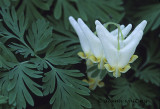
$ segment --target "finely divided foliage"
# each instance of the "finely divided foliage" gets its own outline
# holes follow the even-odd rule
[[[30,93],[32,93],[38,96],[48,95],[49,94],[54,94],[50,101],[51,104],[53,104],[53,108],[57,105],[54,101],[58,98],[62,100],[58,106],[62,109],[66,106],[68,99],[70,99],[70,103],[75,105],[75,107],[80,108],[87,107],[91,107],[90,102],[86,99],[81,96],[84,95],[89,95],[89,89],[85,87],[87,83],[85,83],[80,80],[73,78],[82,77],[83,75],[76,70],[67,70],[63,69],[55,68],[55,65],[64,65],[73,64],[79,62],[79,59],[76,57],[74,57],[72,52],[67,50],[66,47],[53,41],[54,37],[52,34],[52,26],[50,26],[48,22],[43,19],[40,19],[32,23],[32,25],[28,27],[28,31],[26,28],[28,23],[23,14],[20,18],[18,18],[15,10],[12,6],[12,10],[2,8],[1,12],[5,25],[9,28],[8,32],[4,27],[0,32],[4,42],[0,42],[1,46],[1,55],[0,55],[2,59],[0,60],[1,66],[1,78],[1,95],[8,95],[8,104],[12,105],[20,109],[26,108],[27,103],[32,106],[34,106],[34,101]],[[43,79],[44,84],[43,86],[44,88],[33,80],[41,80],[43,73],[46,75]],[[56,92],[67,92],[63,93],[63,97],[69,98],[65,100],[58,94],[57,96]],[[15,56],[21,55],[24,57],[18,61]],[[12,40],[7,47],[3,44],[11,39]],[[43,72],[44,68],[51,68],[51,71]],[[68,105],[68,108],[72,108],[72,105]],[[44,91],[44,95],[42,92],[42,88]],[[51,92],[49,89],[51,86]],[[49,93],[45,93],[45,92],[49,91]],[[5,103],[4,101],[1,103]]]
[[[98,0],[91,0],[93,1],[87,0],[57,0],[56,3],[56,5],[53,12],[54,16],[56,19],[60,19],[62,16],[65,24],[65,27],[68,28],[69,26],[68,17],[72,15],[73,16],[77,18],[80,17],[85,20],[89,22],[91,21],[92,23],[97,19],[101,19],[103,21],[113,21],[118,22],[123,18],[124,14],[123,12],[124,8],[121,6],[122,2],[121,0],[102,0],[96,1]],[[73,4],[75,5],[72,5]]]
[[[158,91],[160,84],[160,53],[159,49],[160,43],[159,33],[160,25],[160,4],[159,0],[142,0],[143,4],[135,1],[109,0],[0,0],[0,109],[24,109],[28,108],[39,109],[86,109],[90,108],[95,109],[150,109],[159,109],[159,96]],[[136,53],[139,57],[131,66],[131,70],[128,71],[128,73],[117,79],[113,78],[112,74],[103,70],[101,72],[101,76],[105,78],[102,80],[106,85],[102,88],[97,87],[93,92],[88,89],[88,84],[82,81],[85,77],[86,73],[80,73],[77,68],[84,72],[88,73],[92,72],[91,76],[96,78],[100,70],[95,69],[94,66],[86,69],[85,66],[84,61],[81,61],[77,54],[81,49],[77,35],[69,23],[68,19],[69,15],[75,18],[81,18],[88,25],[91,30],[95,31],[94,21],[98,20],[104,23],[112,21],[121,24],[125,24],[132,23],[134,27],[143,20],[147,20],[148,23],[142,40],[137,48]],[[146,102],[130,102],[126,100],[146,100]],[[121,102],[111,102],[115,100],[121,100]],[[45,101],[42,99],[46,97]]]

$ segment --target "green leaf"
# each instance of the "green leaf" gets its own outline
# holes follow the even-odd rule
[[[0,42],[0,68],[4,68],[8,69],[12,68],[17,64],[17,60],[13,53],[6,47]]]
[[[48,67],[48,66],[45,59],[43,58],[38,57],[36,58],[31,58],[30,62],[34,63],[35,64],[37,69],[41,71],[44,69],[47,69]]]
[[[54,39],[56,44],[63,43],[63,45],[67,47],[66,50],[67,51],[73,51],[75,56],[76,55],[77,55],[78,52],[82,50],[81,49],[78,37],[76,33],[74,31],[74,35],[73,32],[66,30],[62,21],[57,21],[52,18],[53,17],[48,17],[49,19],[53,24],[53,28],[54,32],[53,35],[53,39]]]
[[[148,38],[146,39],[148,40],[144,40],[143,45],[146,49],[146,58],[145,60],[143,59],[144,55],[139,57],[139,59],[134,63],[133,64],[132,69],[136,70],[135,71],[135,76],[142,80],[143,80],[148,83],[149,82],[158,86],[160,86],[160,73],[159,75],[160,70],[158,66],[160,61],[160,51],[158,51],[158,47],[160,46],[160,39],[156,37],[150,37]]]
[[[1,70],[0,77],[0,94],[6,97],[7,97],[7,103],[3,105],[0,105],[0,109],[15,109],[14,104],[13,105],[9,105],[8,100],[8,93],[7,89],[9,82],[9,72],[2,72]]]
[[[158,50],[160,45],[160,38],[156,37],[149,37],[149,39],[148,37],[146,41],[145,39],[145,42],[143,44],[146,49],[147,53],[147,56],[146,63],[153,63],[160,64],[160,51]]]
[[[14,34],[15,35],[11,35],[16,38],[16,37],[23,38],[24,36],[25,31],[27,27],[28,22],[27,21],[24,17],[24,15],[22,12],[19,18],[17,18],[17,14],[14,7],[13,6],[11,10],[3,8],[2,9],[0,12],[2,16],[5,23],[8,27]]]
[[[43,95],[40,89],[38,89],[42,87],[35,82],[31,79],[37,78],[41,78],[42,77],[41,74],[44,73],[39,71],[33,70],[36,68],[34,64],[31,64],[27,62],[23,62],[18,64],[15,68],[10,71],[9,72],[9,82],[8,86],[9,96],[9,104],[16,104],[16,107],[19,109],[26,108],[26,102],[33,106],[34,106],[34,101],[29,91],[29,90],[33,93],[38,96],[43,96]]]
[[[91,108],[91,106],[90,102],[86,99],[81,96],[84,95],[89,95],[89,89],[85,87],[86,85],[87,84],[79,80],[72,77],[80,77],[84,76],[82,74],[77,72],[77,70],[69,70],[55,69],[55,68],[48,72],[46,73],[44,79],[43,77],[44,86],[43,84],[44,95],[49,95],[47,94],[53,93],[53,95],[50,101],[50,104],[52,104],[52,109],[54,109],[54,107],[57,107],[59,109],[65,109],[63,108],[70,109],[76,109],[74,108],[80,109],[84,109],[83,107]]]
[[[9,7],[11,4],[11,0],[0,0],[0,7],[3,7],[1,6],[5,7]]]
[[[129,102],[124,102],[124,101],[133,100],[133,101],[137,99],[138,100],[145,100],[148,102],[144,104],[147,105],[151,105],[152,103],[152,99],[155,98],[156,95],[155,95],[154,91],[151,91],[152,89],[149,85],[144,83],[145,82],[140,81],[136,81],[132,83],[128,82],[125,78],[119,77],[121,78],[118,78],[112,81],[113,85],[112,87],[115,89],[111,90],[110,94],[109,95],[113,96],[112,99],[115,100],[123,100],[122,104],[125,105],[127,105],[125,104]],[[130,104],[134,104],[134,102],[130,102],[128,103]]]
[[[158,86],[160,86],[160,73],[159,75],[160,69],[159,68],[154,66],[155,65],[152,65],[148,66],[145,68],[141,70],[137,70],[135,76],[138,77],[148,83],[149,82],[150,82]]]
[[[22,4],[18,7],[18,15],[19,15],[24,12],[26,13],[26,17],[30,19],[29,20],[30,24],[33,20],[38,19],[42,19],[43,17],[41,12],[40,14],[40,10],[45,10],[45,11],[49,10],[52,4],[53,0],[46,0],[48,1],[42,0],[44,1],[40,0],[24,0],[20,3]]]
[[[155,3],[157,4],[153,4],[141,7],[138,9],[140,11],[137,11],[134,17],[137,18],[139,18],[137,22],[139,23],[140,22],[143,20],[147,20],[148,23],[146,28],[145,31],[147,31],[151,28],[152,31],[156,29],[160,26],[160,18],[159,20],[160,12],[160,3]]]
[[[65,51],[67,48],[62,44],[57,45],[53,44],[51,44],[51,46],[47,51],[45,58],[47,60],[55,65],[65,65],[79,63],[79,58],[74,56],[73,57],[73,53],[69,51]]]
[[[10,49],[11,47],[13,52],[14,50],[17,55],[19,53],[25,57],[23,58],[27,58],[29,55],[33,56],[36,54],[32,51],[33,50],[23,45],[15,43],[13,43],[9,45]]]
[[[0,95],[0,105],[7,103],[8,97]]]
[[[52,37],[51,39],[52,34],[52,30],[53,28],[49,26],[49,22],[46,22],[43,18],[42,20],[38,20],[35,22],[33,22],[32,26],[33,27],[29,29],[27,37],[26,37],[29,43],[33,49],[36,54],[38,52],[41,51],[47,47],[48,47],[48,46],[52,41]]]
[[[65,25],[65,26],[68,30],[69,26],[68,17],[71,16],[75,17],[76,18],[80,17],[81,18],[86,21],[91,22],[93,23],[95,19],[100,19],[104,22],[109,21],[114,21],[118,22],[122,19],[124,15],[123,10],[124,10],[122,6],[121,6],[123,2],[120,0],[108,0],[106,1],[102,0],[96,1],[98,0],[91,0],[93,1],[87,0],[58,0],[56,3],[54,10],[54,17],[57,19],[63,18]],[[76,6],[78,8],[75,8]],[[72,5],[73,3],[74,5]],[[75,5],[75,7],[73,6]]]
[[[109,102],[110,101],[109,98],[106,98],[106,90],[104,88],[102,89],[103,88],[99,89],[97,91],[97,89],[93,92],[91,94],[87,99],[92,103],[92,109],[114,109],[114,108],[113,104],[115,103]],[[118,103],[115,104],[116,106]]]

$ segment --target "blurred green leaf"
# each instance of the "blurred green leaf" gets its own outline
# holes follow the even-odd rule
[[[157,4],[153,4],[146,6],[140,7],[136,13],[134,17],[138,19],[137,23],[138,22],[141,22],[143,20],[147,20],[148,23],[146,28],[145,31],[147,31],[151,28],[152,31],[158,28],[159,26],[160,28],[160,17],[159,19],[160,13],[160,3],[155,3]]]
[[[8,97],[7,97],[0,95],[0,105],[3,104],[7,103]]]
[[[123,10],[124,12],[124,8],[121,6],[123,2],[120,0],[98,0],[100,1],[95,0],[89,1],[91,0],[58,0],[54,9],[54,17],[57,19],[61,19],[59,18],[63,17],[65,27],[68,29],[69,27],[68,17],[71,16],[72,16],[76,18],[80,17],[84,20],[90,22],[92,22],[94,25],[94,20],[99,19],[103,21],[104,22],[109,21],[113,21],[118,22],[122,19],[124,15]],[[74,7],[75,4],[76,8]],[[74,5],[72,5],[73,3]]]
[[[155,65],[152,65],[148,66],[145,68],[141,70],[137,70],[135,76],[138,77],[148,83],[149,82],[150,82],[158,86],[160,86],[160,72],[159,74],[160,70],[160,69],[154,66]]]
[[[160,38],[154,37],[153,36],[148,38],[147,38],[143,44],[146,49],[147,53],[147,56],[146,63],[153,63],[160,64],[160,51],[158,50],[160,45]]]
[[[18,15],[22,15],[20,14],[24,12],[26,13],[26,16],[29,20],[29,24],[36,19],[40,19],[44,18],[42,15],[42,13],[40,13],[40,9],[41,10],[47,11],[51,9],[50,8],[52,4],[53,0],[22,0],[21,3],[21,5],[19,5],[18,9],[17,13],[18,11]],[[17,0],[19,1],[21,0]]]
[[[144,40],[143,45],[146,49],[146,57],[145,61],[143,58],[144,62],[142,62],[142,57],[138,57],[141,59],[136,60],[136,61],[133,65],[133,67],[132,69],[136,70],[135,71],[135,76],[141,78],[139,79],[143,80],[148,83],[149,82],[150,82],[158,86],[160,86],[160,72],[159,74],[160,70],[159,66],[160,64],[160,51],[158,49],[160,45],[160,39],[156,37],[150,37],[148,38],[146,39],[148,40]]]
[[[148,102],[144,104],[147,105],[151,105],[152,103],[152,99],[155,98],[156,95],[155,94],[152,90],[151,92],[152,88],[147,86],[150,86],[141,81],[136,81],[132,83],[129,82],[124,78],[121,77],[116,79],[113,81],[112,79],[113,87],[112,85],[113,89],[113,91],[112,89],[109,95],[113,96],[112,99],[115,100],[120,100],[124,101],[122,103],[123,105],[127,105],[128,103],[130,104],[134,104],[134,102],[129,102],[129,100],[132,100],[133,101],[137,99],[138,100],[145,100]]]
[[[12,52],[0,42],[0,68],[10,69],[14,67],[17,63],[18,62],[16,58]]]

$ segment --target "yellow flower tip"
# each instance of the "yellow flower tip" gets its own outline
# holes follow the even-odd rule
[[[132,67],[128,64],[123,68],[119,68],[119,72],[125,73]]]
[[[105,69],[104,64],[101,66],[99,62],[98,67],[98,69]]]
[[[99,81],[98,84],[98,85],[100,88],[105,86],[104,82]]]
[[[93,62],[91,60],[87,59],[86,64],[88,66],[92,66],[93,64]]]
[[[117,73],[115,70],[113,73],[113,76],[117,78],[121,76],[121,74],[118,70]]]
[[[89,78],[89,79],[88,83],[91,84],[95,83],[95,79],[93,78]]]
[[[89,89],[91,90],[95,90],[96,86],[95,82],[94,84],[89,85]]]
[[[82,81],[88,83],[89,83],[87,79],[83,79]]]
[[[129,63],[133,63],[138,57],[137,55],[133,55],[130,59]]]
[[[103,61],[105,62],[103,63],[107,63],[107,59],[105,57]]]
[[[97,62],[100,62],[101,60],[101,58],[97,58]]]
[[[110,66],[109,64],[105,64],[104,67],[108,70],[106,71],[111,72],[115,71],[115,68]]]
[[[89,57],[90,60],[94,63],[98,63],[98,61],[96,57],[92,55],[92,56]]]
[[[96,84],[95,79],[91,78],[88,79],[90,80],[84,79],[82,81],[87,83],[89,85],[89,89],[92,90],[94,90],[95,89],[97,85]]]
[[[88,57],[83,53],[85,52],[78,52],[78,56],[82,58],[82,59],[86,59]]]

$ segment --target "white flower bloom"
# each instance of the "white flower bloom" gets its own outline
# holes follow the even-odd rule
[[[126,28],[121,27],[124,29],[122,30],[123,38],[121,38],[121,36],[118,37],[118,30],[114,30],[116,31],[110,33],[102,24],[98,21],[95,22],[96,26],[96,30],[99,38],[102,44],[104,52],[104,54],[107,60],[108,64],[105,64],[105,67],[109,72],[113,72],[113,76],[118,77],[123,73],[127,72],[130,68],[129,62],[130,63],[131,63],[139,57],[135,55],[133,55],[135,51],[137,46],[142,38],[143,32],[144,29],[147,23],[145,20],[141,22],[127,38],[125,38],[129,32],[131,30],[132,26],[130,23]],[[124,37],[125,39],[123,40]]]
[[[80,58],[85,58],[89,55],[92,54],[91,51],[90,46],[88,42],[88,40],[83,31],[77,22],[74,18],[70,16],[69,19],[70,22],[77,34],[79,38],[81,47],[84,53],[84,54],[80,52],[79,55],[80,56],[82,57]]]
[[[105,59],[102,47],[102,45],[99,39],[88,27],[82,20],[82,19],[79,18],[77,22],[73,17],[69,17],[69,20],[74,29],[78,35],[82,49],[87,57],[88,58],[94,63],[97,63],[105,60],[104,57]],[[83,53],[81,52],[79,52],[78,55],[83,58]]]

